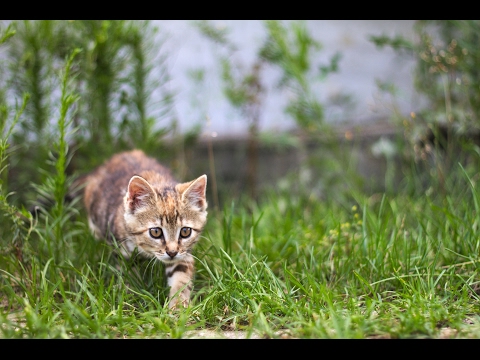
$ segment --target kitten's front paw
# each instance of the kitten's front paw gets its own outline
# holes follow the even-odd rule
[[[171,298],[169,303],[168,306],[170,310],[175,310],[180,308],[181,307],[185,308],[188,307],[189,303],[189,299],[181,299],[177,296],[172,298]]]

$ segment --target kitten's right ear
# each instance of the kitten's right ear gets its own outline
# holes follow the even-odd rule
[[[149,204],[153,204],[155,200],[156,193],[146,179],[136,175],[130,179],[128,186],[127,192],[124,199],[125,208],[129,210],[133,213],[136,210]]]

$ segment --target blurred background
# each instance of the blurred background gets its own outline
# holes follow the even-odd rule
[[[400,55],[390,48],[381,50],[370,40],[371,36],[385,35],[391,37],[402,36],[411,41],[415,39],[414,20],[354,20],[350,21],[336,20],[309,20],[302,23],[306,31],[319,46],[311,46],[308,56],[311,87],[317,98],[325,107],[325,121],[330,123],[367,124],[382,120],[391,115],[390,101],[379,88],[378,83],[393,83],[398,90],[397,105],[402,112],[407,114],[420,107],[420,97],[414,86],[414,58]],[[205,125],[208,117],[210,129],[220,136],[245,135],[248,131],[248,126],[241,113],[231,106],[222,91],[222,62],[217,60],[226,58],[237,72],[246,72],[258,63],[260,49],[264,44],[269,30],[263,21],[255,20],[220,20],[210,21],[211,30],[221,32],[228,42],[228,46],[205,35],[194,21],[161,20],[153,23],[163,30],[165,52],[169,54],[166,60],[171,76],[170,88],[177,94],[175,108],[181,130],[191,129],[195,124]],[[263,87],[260,131],[289,131],[297,128],[296,121],[283,110],[287,105],[290,94],[288,88],[278,86],[282,75],[282,68],[262,64],[261,79]],[[320,67],[328,65],[336,55],[339,69],[322,78],[314,72]],[[283,25],[291,32],[292,21],[282,21]]]
[[[18,21],[2,20],[0,24],[3,34],[0,50],[0,98],[2,105],[2,126],[13,122],[22,99],[27,93],[29,98],[9,140],[9,171],[2,173],[3,189],[11,193],[10,200],[16,204],[31,204],[39,197],[34,185],[44,182],[56,153],[52,146],[58,139],[58,120],[66,110],[69,153],[67,174],[72,177],[91,170],[114,153],[125,149],[140,148],[169,165],[180,180],[187,180],[205,173],[209,176],[210,203],[217,207],[231,198],[259,199],[264,191],[298,191],[318,198],[347,196],[353,189],[367,192],[436,191],[442,188],[443,176],[462,153],[476,155],[480,91],[478,38],[480,21],[432,20],[310,20],[306,21],[216,20],[176,20],[130,21],[126,20]],[[67,59],[75,48],[80,50],[73,60],[67,86],[74,99],[67,109],[63,98],[61,77]]]

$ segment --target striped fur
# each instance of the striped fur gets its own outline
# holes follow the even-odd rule
[[[189,304],[194,268],[194,259],[191,253],[193,247],[198,240],[207,220],[207,207],[206,194],[207,176],[203,175],[190,182],[180,183],[175,180],[168,169],[139,150],[133,150],[115,155],[85,178],[84,203],[88,213],[89,226],[97,238],[109,241],[115,240],[120,244],[123,255],[128,258],[136,248],[145,257],[156,258],[165,264],[166,277],[170,290],[169,308],[175,307],[179,301],[185,306]]]

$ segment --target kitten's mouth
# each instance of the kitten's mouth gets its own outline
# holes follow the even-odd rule
[[[155,257],[162,262],[166,264],[169,264],[174,263],[178,261],[178,257],[171,258],[170,256],[164,254],[156,253],[155,252]]]

